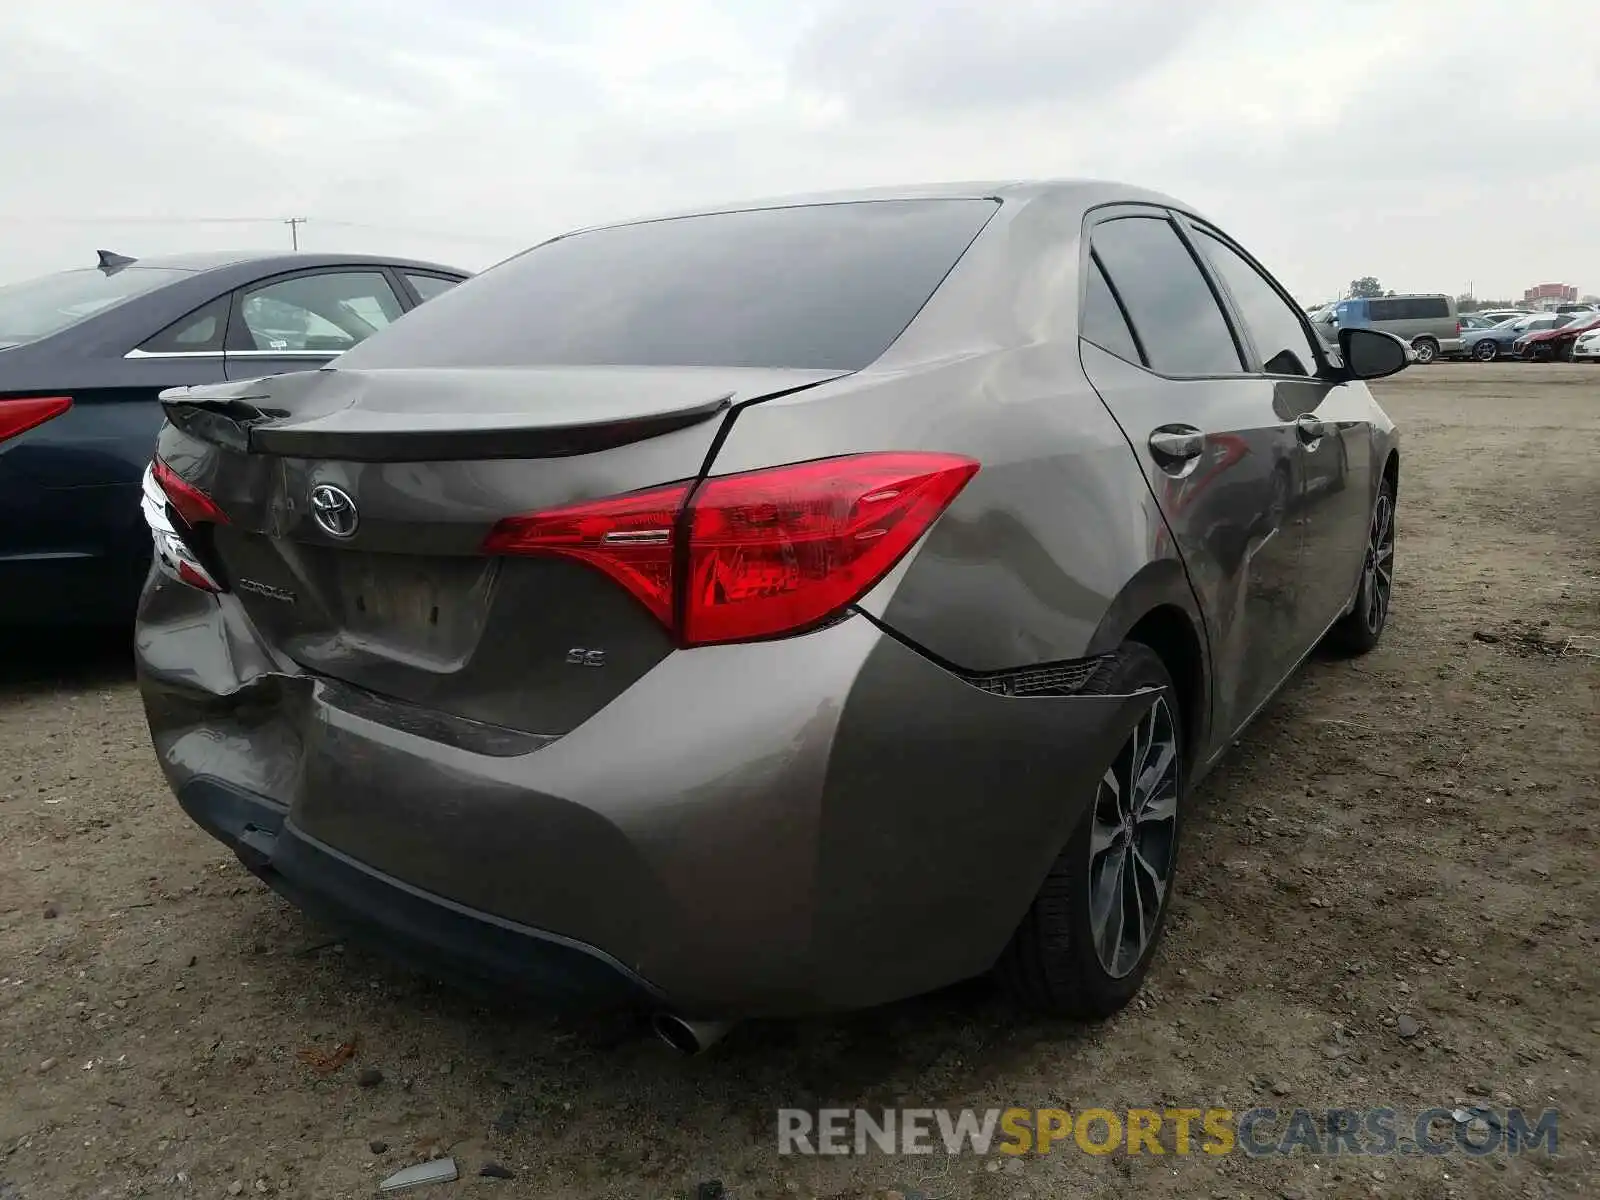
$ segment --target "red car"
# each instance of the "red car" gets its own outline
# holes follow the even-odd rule
[[[1563,326],[1530,333],[1523,336],[1514,343],[1514,352],[1519,359],[1533,361],[1570,360],[1574,343],[1580,335],[1600,328],[1600,312],[1591,312],[1578,315],[1574,320]]]

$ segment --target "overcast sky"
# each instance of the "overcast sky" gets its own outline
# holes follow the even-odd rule
[[[0,282],[90,262],[100,246],[135,255],[194,248],[287,247],[286,216],[305,216],[301,247],[406,253],[478,269],[563,228],[707,202],[836,187],[957,179],[1091,176],[1154,186],[1194,203],[1248,245],[1306,302],[1328,297],[1354,277],[1374,273],[1388,289],[1507,296],[1543,280],[1600,288],[1600,8],[1468,0],[760,0],[536,0],[276,0],[271,4],[153,0],[3,0],[0,20]]]

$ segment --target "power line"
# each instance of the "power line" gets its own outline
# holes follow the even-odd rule
[[[0,215],[0,220],[21,223],[54,224],[255,224],[279,223],[284,219],[280,217],[241,217],[237,216],[221,217],[192,216],[178,217],[121,216],[114,215],[85,217],[28,215],[28,216]]]
[[[224,224],[228,225],[289,224],[296,248],[298,243],[298,227],[303,224],[363,230],[401,235],[498,245],[529,245],[529,239],[519,236],[462,233],[446,229],[406,227],[347,220],[300,217],[234,216],[171,216],[167,217],[110,215],[89,217],[79,216],[34,216],[0,215],[0,220],[22,224],[109,225],[195,225]]]
[[[376,224],[354,221],[317,219],[316,224],[323,226],[350,228],[420,237],[435,237],[466,242],[523,246],[529,244],[527,238],[502,235],[468,234],[438,229],[424,229]]]

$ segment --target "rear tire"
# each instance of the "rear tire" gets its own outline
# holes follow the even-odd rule
[[[1475,359],[1482,362],[1492,362],[1497,358],[1499,350],[1498,346],[1493,340],[1485,338],[1475,343],[1472,353]]]
[[[1057,1016],[1099,1020],[1120,1011],[1137,994],[1159,943],[1171,897],[1186,797],[1182,723],[1172,680],[1159,655],[1141,643],[1127,641],[1081,690],[1091,694],[1126,694],[1145,688],[1160,689],[1120,750],[994,970],[1005,991],[1026,1007]]]
[[[1385,629],[1391,603],[1395,554],[1395,489],[1392,481],[1385,476],[1380,486],[1369,527],[1369,537],[1360,581],[1353,609],[1338,621],[1329,632],[1327,643],[1336,651],[1352,656],[1368,653],[1377,646]]]
[[[1428,337],[1422,337],[1415,340],[1412,344],[1417,356],[1416,361],[1418,365],[1430,365],[1438,358],[1440,348],[1437,341]]]

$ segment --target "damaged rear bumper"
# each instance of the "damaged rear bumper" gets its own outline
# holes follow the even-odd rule
[[[731,1018],[865,1007],[934,989],[986,971],[1003,949],[1149,696],[1009,696],[945,670],[859,614],[801,638],[674,652],[586,722],[558,738],[479,726],[306,674],[263,645],[236,599],[200,593],[155,572],[146,588],[136,640],[142,691],[160,764],[185,810],[266,882],[307,911],[356,930],[439,974],[510,984],[561,1002],[648,1007],[696,1017]]]
[[[201,776],[190,779],[176,794],[182,808],[197,824],[232,849],[246,867],[297,907],[424,972],[464,983],[513,988],[558,1007],[664,1007],[666,999],[622,964],[596,948],[462,906],[374,871],[293,828],[285,807],[217,779]]]

